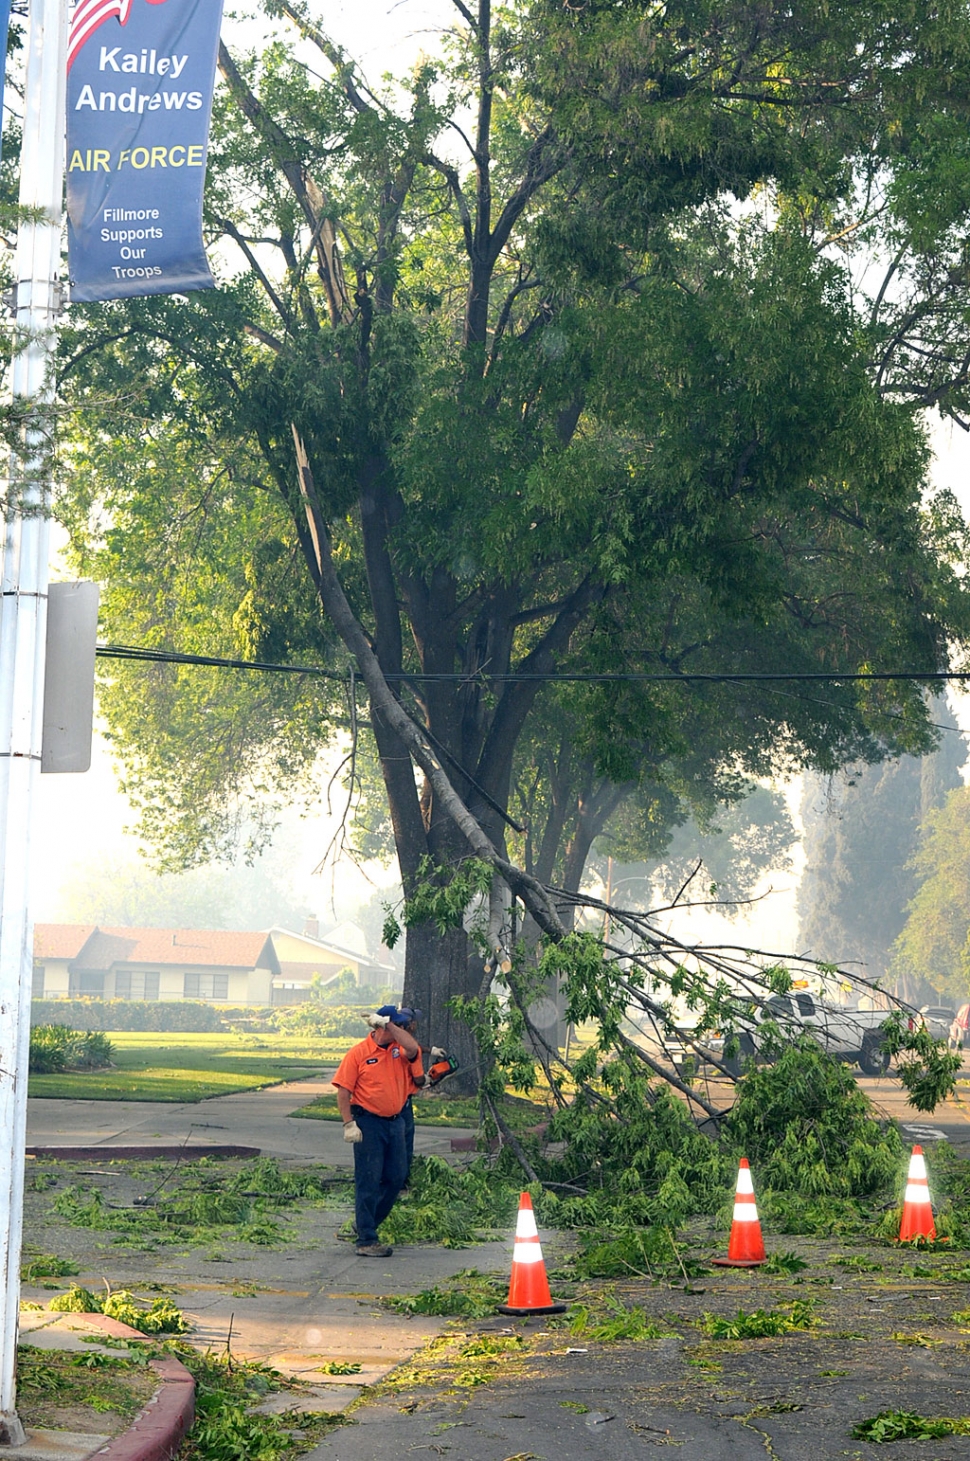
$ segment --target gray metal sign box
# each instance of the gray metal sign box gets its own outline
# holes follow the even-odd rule
[[[98,584],[87,581],[50,584],[48,603],[41,773],[74,773],[88,771],[91,763],[95,665],[99,596]]]

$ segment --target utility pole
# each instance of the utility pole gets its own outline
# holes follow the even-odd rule
[[[16,257],[16,331],[11,396],[33,402],[22,446],[11,455],[9,493],[0,576],[0,1285],[0,1444],[15,1446],[26,1440],[15,1407],[16,1346],[19,1310],[33,929],[29,880],[32,790],[40,766],[49,548],[49,428],[42,411],[51,401],[63,210],[67,25],[68,0],[30,0],[26,58],[24,125],[19,202],[34,221],[19,223]]]

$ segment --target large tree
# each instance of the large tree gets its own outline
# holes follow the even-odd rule
[[[944,729],[938,750],[925,758],[905,757],[878,766],[853,768],[837,777],[806,776],[802,805],[806,865],[799,893],[800,949],[822,961],[858,967],[867,979],[885,982],[893,964],[894,943],[907,924],[907,912],[921,881],[913,858],[950,793],[962,785],[960,772],[966,758],[966,744],[942,698],[934,701],[934,718]],[[911,960],[906,969],[897,962],[894,973],[904,981],[897,993],[919,1004],[932,960]],[[921,904],[926,907],[928,894],[920,894]]]
[[[537,712],[556,713],[545,675],[858,668],[872,662],[935,669],[966,630],[965,592],[952,567],[962,528],[951,506],[922,509],[926,447],[907,406],[880,389],[848,270],[824,248],[854,202],[855,163],[875,155],[887,168],[915,89],[959,114],[963,6],[889,12],[883,3],[602,5],[456,5],[450,52],[386,93],[375,93],[302,5],[271,0],[303,48],[282,39],[257,58],[220,53],[221,91],[206,201],[210,235],[240,261],[214,294],[77,309],[60,381],[69,416],[66,511],[81,562],[108,583],[105,626],[111,638],[317,661],[343,678],[350,663],[364,680],[405,894],[471,850],[492,860],[553,928],[555,909],[506,862],[509,801],[518,752]],[[694,771],[711,789],[742,774],[923,749],[932,739],[918,685],[830,685],[821,696],[750,684],[693,686],[580,681],[569,707],[583,764],[601,782],[674,788]],[[209,856],[225,834],[225,786],[258,792],[310,768],[321,743],[358,719],[356,691],[322,679],[254,691],[155,666],[149,682],[119,673],[104,696],[109,720],[147,811],[148,829],[174,862]],[[432,1033],[473,1063],[472,1036],[447,1010],[449,996],[479,992],[482,971],[460,926],[442,934],[431,920],[409,928],[405,997],[429,1011]],[[737,209],[756,186],[774,190],[775,207]]]
[[[970,790],[964,785],[951,791],[943,804],[933,808],[923,821],[918,842],[908,866],[914,889],[893,953],[892,971],[900,978],[921,982],[957,1004],[964,1003],[970,992]]]

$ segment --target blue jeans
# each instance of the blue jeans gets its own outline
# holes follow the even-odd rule
[[[409,1097],[402,1110],[401,1117],[404,1124],[405,1144],[407,1159],[407,1172],[409,1178],[414,1155],[415,1120],[411,1096]]]
[[[367,1246],[378,1242],[378,1228],[390,1211],[407,1177],[408,1168],[403,1117],[399,1115],[389,1118],[376,1116],[358,1105],[352,1105],[351,1112],[363,1134],[363,1139],[354,1145],[356,1226],[358,1245]]]

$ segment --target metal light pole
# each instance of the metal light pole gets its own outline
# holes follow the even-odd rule
[[[22,450],[11,458],[10,505],[5,525],[0,606],[0,1285],[0,1444],[19,1445],[26,1439],[15,1409],[15,1367],[19,1307],[33,927],[29,903],[30,814],[33,785],[40,763],[49,546],[48,493],[44,423],[38,420],[27,432]],[[19,225],[16,255],[16,351],[12,367],[12,395],[43,405],[52,399],[51,369],[61,247],[65,135],[65,96],[68,0],[30,0],[26,63],[24,128],[19,202],[37,220]]]

